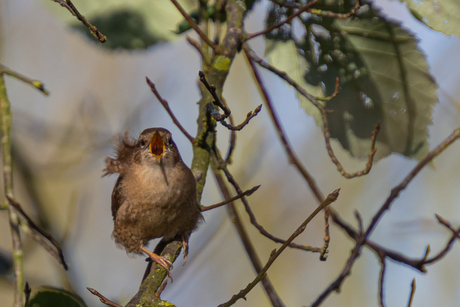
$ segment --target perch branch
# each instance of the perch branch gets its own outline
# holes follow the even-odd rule
[[[273,263],[280,255],[292,241],[304,231],[306,227],[313,218],[322,210],[336,200],[339,194],[340,188],[329,194],[329,195],[321,205],[316,208],[304,222],[300,225],[283,245],[277,250],[273,250],[266,264],[258,275],[247,287],[236,294],[227,302],[223,304],[219,305],[219,307],[228,307],[234,304],[238,300],[244,298],[255,286],[259,281],[263,279],[266,273],[270,267]]]

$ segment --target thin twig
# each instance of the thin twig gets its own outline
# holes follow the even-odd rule
[[[304,222],[300,225],[283,245],[277,250],[273,250],[266,264],[258,275],[247,287],[236,294],[227,302],[223,304],[219,305],[219,307],[228,307],[234,304],[238,300],[245,297],[255,286],[259,281],[263,279],[266,273],[270,267],[273,263],[288,246],[292,241],[304,231],[306,227],[313,218],[322,210],[336,200],[339,194],[340,188],[328,195],[328,196],[323,203],[314,210]]]
[[[352,173],[348,173],[343,167],[335,155],[330,143],[330,136],[327,115],[329,111],[310,94],[289,76],[286,72],[279,70],[262,59],[245,43],[243,47],[248,58],[257,63],[264,68],[274,73],[294,87],[299,93],[310,101],[320,112],[323,123],[323,132],[327,150],[332,162],[336,165],[337,169],[341,175],[348,179],[354,178],[368,174],[372,168],[373,158],[376,152],[375,143],[380,127],[379,123],[376,124],[375,129],[371,134],[372,140],[371,149],[367,164],[363,170]]]
[[[294,18],[298,16],[302,13],[306,11],[318,1],[319,0],[312,0],[312,1],[308,3],[304,6],[296,11],[295,13],[288,17],[283,21],[267,29],[251,34],[248,35],[246,40],[249,40],[258,36],[266,34],[280,27],[289,22]]]
[[[199,71],[199,77],[200,81],[204,84],[206,88],[212,96],[214,98],[214,102],[213,103],[224,111],[224,116],[221,118],[215,120],[221,120],[227,118],[231,113],[230,109],[225,105],[222,102],[218,96],[216,92],[216,88],[214,85],[210,85],[207,80],[203,71]]]
[[[262,264],[250,239],[246,230],[243,222],[233,201],[226,206],[231,220],[236,229],[248,256],[257,274],[261,272],[262,268]],[[224,198],[230,198],[231,196],[224,178],[216,158],[212,158],[212,168],[217,182]],[[268,276],[266,276],[262,281],[263,288],[269,298],[272,305],[277,307],[281,307],[285,306],[275,290]]]
[[[329,96],[325,97],[315,97],[316,100],[323,101],[329,101],[336,97],[338,95],[340,88],[340,82],[338,76],[336,79],[335,88],[333,94]]]
[[[440,216],[441,215],[435,214],[435,216],[440,224],[444,225],[445,226],[450,230],[452,231],[453,235],[454,236],[455,236],[459,239],[460,239],[460,235],[459,230],[455,230],[452,226],[450,222]]]
[[[315,9],[314,8],[309,11],[309,13],[319,16],[323,16],[338,19],[345,19],[350,17],[356,13],[361,6],[360,1],[361,0],[356,0],[356,3],[354,7],[347,13],[334,13],[334,12]]]
[[[189,140],[193,143],[195,139],[192,137],[180,123],[172,112],[167,101],[161,97],[159,93],[156,89],[154,83],[152,83],[148,77],[146,77],[146,81],[152,91],[163,106],[170,116],[174,123]]]
[[[67,6],[65,6],[68,10],[70,7],[70,12],[77,17],[77,19],[81,21],[91,32],[95,38],[96,38],[102,43],[106,42],[107,41],[107,37],[101,33],[100,33],[98,29],[94,26],[82,15],[80,13],[71,1],[72,0],[66,0],[66,2]],[[60,0],[59,3],[61,2]]]
[[[214,50],[216,50],[218,46],[208,37],[207,36],[198,26],[190,17],[187,13],[182,7],[176,0],[171,0],[171,1],[176,7],[189,24],[201,38],[204,42],[205,42]]]
[[[116,303],[115,303],[108,299],[104,296],[94,289],[89,287],[87,287],[87,290],[92,294],[98,297],[100,297],[99,298],[101,302],[102,303],[108,306],[115,307],[122,307],[122,306]]]
[[[411,286],[411,291],[408,304],[407,307],[411,307],[412,305],[413,299],[415,294],[416,286],[416,282],[415,277],[412,281]]]
[[[44,85],[41,81],[32,79],[12,70],[6,66],[0,64],[0,74],[6,74],[11,76],[27,84],[31,85],[35,88],[42,92],[45,95],[49,95],[49,92],[45,89]]]
[[[199,42],[192,38],[187,35],[186,34],[186,39],[188,43],[196,49],[200,54],[203,62],[206,66],[207,67],[208,67],[212,64],[209,61],[208,57],[206,57],[204,52],[199,43]]]
[[[231,124],[226,123],[225,120],[221,120],[220,123],[224,126],[230,130],[235,131],[239,131],[243,129],[249,122],[253,117],[257,116],[257,115],[260,111],[262,107],[262,105],[259,105],[254,111],[250,111],[247,115],[245,120],[240,124],[236,126],[234,126]]]
[[[210,210],[215,208],[220,207],[234,201],[239,199],[245,196],[249,196],[253,194],[254,192],[260,188],[260,185],[258,185],[249,190],[246,191],[222,202],[213,205],[207,206],[201,206],[201,210],[202,212]]]
[[[35,224],[23,210],[20,204],[12,198],[8,196],[6,196],[10,205],[14,207],[15,209],[25,221],[29,229],[34,233],[38,233],[48,241],[55,249],[50,248],[50,246],[45,242],[38,237],[38,238],[34,236],[35,239],[56,259],[63,267],[66,271],[68,269],[68,265],[65,261],[63,253],[61,248],[58,242],[48,233],[43,230]]]
[[[381,307],[385,307],[384,287],[384,281],[386,269],[386,265],[385,256],[381,255],[380,260],[381,266],[379,282],[379,303]]]
[[[249,54],[249,51],[245,48],[245,53],[255,79],[271,117],[281,142],[289,158],[289,162],[295,166],[305,180],[316,197],[319,203],[323,203],[324,198],[313,177],[308,172],[296,155],[281,125],[281,123],[274,109],[273,104],[263,81],[258,70]],[[330,238],[328,216],[328,208],[325,211],[325,231],[324,244],[321,250],[320,260],[326,260]]]
[[[231,164],[232,162],[232,156],[234,149],[236,145],[236,131],[232,130],[231,130],[229,140],[229,144],[225,161],[227,164]],[[230,125],[235,126],[234,121],[232,113],[229,117]],[[225,99],[222,96],[222,101],[227,108],[228,108],[228,105]]]
[[[250,219],[251,224],[264,236],[277,243],[283,244],[287,241],[277,237],[269,233],[263,226],[259,224],[246,198],[245,197],[241,197],[244,207]],[[220,168],[224,173],[229,183],[232,184],[235,190],[238,194],[242,194],[243,192],[231,173],[228,169],[219,151],[215,149],[214,153]],[[289,243],[289,247],[303,250],[317,253],[322,251],[322,249],[314,247],[307,245],[301,245],[293,243]]]
[[[345,278],[351,274],[351,269],[354,263],[360,254],[362,247],[376,226],[378,222],[385,212],[389,209],[391,205],[398,196],[424,167],[437,156],[460,137],[460,128],[458,128],[441,143],[424,157],[404,179],[401,183],[392,189],[390,194],[387,199],[372,219],[372,221],[363,235],[356,239],[356,244],[341,273],[320,295],[313,303],[311,307],[318,306],[328,297],[331,292],[339,289]],[[424,262],[427,263],[428,259]]]

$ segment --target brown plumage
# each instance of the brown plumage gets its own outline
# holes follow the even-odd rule
[[[203,219],[200,208],[196,200],[196,182],[192,172],[183,162],[169,131],[163,128],[150,128],[143,131],[137,140],[130,140],[126,133],[118,144],[116,158],[107,157],[104,176],[113,173],[119,173],[112,195],[112,203],[111,208],[114,221],[113,237],[116,243],[124,247],[127,252],[138,254],[145,252],[156,262],[163,266],[169,272],[169,267],[173,265],[168,260],[149,251],[144,247],[152,239],[162,237],[167,240],[171,239],[178,235],[182,237],[184,248],[184,259],[187,259],[188,247],[188,240],[191,233]]]

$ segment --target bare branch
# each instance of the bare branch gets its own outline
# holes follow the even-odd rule
[[[412,306],[412,304],[416,288],[416,282],[415,278],[414,278],[411,284],[411,291],[408,304],[407,306],[410,307]]]
[[[49,95],[49,92],[45,89],[44,85],[41,81],[32,79],[12,70],[4,65],[0,64],[0,74],[6,74],[26,83],[31,85],[35,88],[42,92],[45,95]]]
[[[263,226],[258,223],[256,218],[246,198],[241,196],[241,201],[242,201],[246,211],[249,216],[251,224],[255,226],[258,231],[264,236],[268,238],[277,243],[285,244],[286,240],[277,237],[269,233]],[[233,185],[234,188],[239,195],[243,193],[239,185],[233,177],[232,173],[228,169],[219,152],[216,149],[215,156],[220,168],[224,173],[227,178],[228,182]],[[303,250],[317,253],[322,252],[322,248],[317,248],[307,245],[299,245],[294,243],[290,243],[289,247]]]
[[[249,40],[258,36],[266,34],[280,27],[289,22],[293,19],[298,16],[302,13],[306,11],[318,1],[319,0],[312,0],[312,1],[308,3],[293,14],[290,16],[285,20],[269,28],[259,32],[248,35],[246,40]]]
[[[217,208],[239,199],[245,196],[249,196],[253,194],[254,192],[260,188],[260,185],[258,185],[249,190],[246,191],[222,202],[213,205],[207,206],[201,206],[201,210],[202,212]]]
[[[257,63],[264,68],[274,73],[294,87],[299,93],[310,101],[320,112],[323,123],[323,132],[328,153],[333,163],[336,164],[337,169],[341,175],[348,179],[361,176],[368,174],[372,167],[373,159],[376,150],[375,145],[375,140],[377,137],[378,132],[380,128],[380,124],[378,122],[372,135],[372,139],[371,150],[369,155],[368,162],[363,170],[353,173],[347,173],[335,155],[330,143],[330,136],[327,115],[329,111],[310,94],[290,77],[286,72],[279,70],[262,59],[245,43],[243,47],[248,58]]]
[[[460,137],[460,128],[458,128],[433,150],[429,152],[405,178],[401,183],[392,189],[389,196],[385,202],[374,216],[370,224],[364,234],[357,237],[355,236],[356,244],[344,268],[340,274],[320,295],[313,303],[311,306],[319,306],[329,295],[333,291],[339,289],[345,278],[351,274],[351,269],[354,263],[360,254],[362,246],[363,246],[382,216],[390,207],[393,202],[399,195],[423,168],[425,166]],[[425,261],[426,255],[422,260],[424,264],[428,264],[428,260]],[[331,209],[331,213],[336,214]]]
[[[261,272],[262,268],[262,264],[248,235],[242,220],[233,202],[232,202],[227,205],[229,216],[237,231],[248,256],[257,274]],[[214,174],[216,180],[222,193],[224,198],[230,198],[231,196],[228,188],[217,161],[214,157],[212,160],[212,167]],[[263,287],[273,306],[277,307],[281,307],[285,306],[275,290],[267,275],[262,281]]]
[[[384,290],[384,281],[386,269],[386,265],[385,256],[382,255],[380,258],[381,268],[380,272],[379,285],[379,303],[381,307],[385,307]]]
[[[171,1],[176,7],[189,24],[201,38],[204,42],[205,42],[214,50],[218,49],[218,45],[216,45],[198,26],[190,17],[187,13],[182,7],[176,0],[171,0]]]
[[[43,230],[34,223],[23,210],[20,204],[12,198],[10,196],[6,196],[10,205],[14,207],[15,209],[25,221],[29,229],[34,233],[39,234],[47,240],[54,248],[54,249],[49,246],[45,241],[41,240],[41,238],[34,235],[34,237],[40,245],[45,248],[46,251],[62,265],[65,270],[69,268],[65,261],[63,253],[59,243],[48,233]]]
[[[149,86],[150,86],[151,90],[155,95],[159,101],[163,106],[170,116],[174,123],[189,140],[193,143],[195,139],[192,137],[180,123],[172,112],[167,101],[161,97],[157,90],[156,90],[154,82],[153,84],[148,77],[146,77],[146,81]]]
[[[115,303],[108,299],[104,296],[94,289],[89,287],[87,287],[87,290],[92,294],[98,297],[100,297],[99,298],[101,302],[102,303],[108,306],[115,307],[122,307],[122,306],[116,303]]]
[[[259,281],[263,279],[266,273],[272,264],[293,240],[304,231],[309,222],[322,210],[336,200],[339,194],[340,188],[329,194],[323,203],[315,209],[315,211],[300,225],[283,245],[277,250],[273,250],[265,266],[258,275],[247,287],[236,294],[227,302],[223,304],[219,305],[219,307],[228,307],[234,304],[238,300],[245,297],[255,286]]]
[[[92,35],[102,43],[106,42],[107,38],[107,37],[98,31],[97,27],[94,26],[82,15],[80,13],[71,1],[72,0],[65,0],[67,5],[63,5],[63,1],[59,0],[54,0],[54,1],[59,3],[64,7],[68,9],[72,14],[72,15],[76,16],[78,20],[79,20],[91,31]]]
[[[257,115],[260,111],[262,107],[262,105],[259,105],[254,111],[250,111],[247,115],[245,120],[240,124],[236,126],[231,125],[233,124],[227,124],[224,119],[220,121],[221,124],[230,130],[235,131],[239,131],[243,129],[249,122],[253,117],[257,116]]]
[[[214,102],[213,103],[224,111],[224,115],[215,119],[218,121],[222,120],[230,116],[231,112],[229,108],[225,105],[222,102],[218,96],[216,92],[216,88],[214,85],[210,85],[207,80],[203,71],[199,71],[199,77],[200,81],[204,84],[206,88],[212,96],[214,98]]]

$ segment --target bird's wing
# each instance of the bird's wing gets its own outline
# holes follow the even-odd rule
[[[115,220],[117,213],[118,210],[124,201],[124,198],[120,191],[121,185],[123,179],[123,175],[120,175],[117,180],[112,193],[111,209],[113,218]]]

